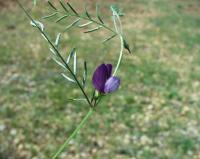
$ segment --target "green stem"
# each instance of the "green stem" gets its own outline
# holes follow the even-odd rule
[[[62,152],[67,146],[69,143],[76,135],[85,124],[91,115],[92,115],[94,111],[91,107],[87,114],[83,119],[81,122],[69,137],[59,149],[52,158],[53,159],[55,159],[59,157],[59,156]]]
[[[120,36],[121,48],[119,57],[117,65],[113,74],[113,76],[117,74],[116,73],[121,63],[123,55],[123,51],[124,45],[123,47],[124,44],[122,35],[118,35]]]

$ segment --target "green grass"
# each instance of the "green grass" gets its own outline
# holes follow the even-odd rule
[[[200,81],[199,71],[200,67],[200,49],[199,45],[200,37],[200,2],[196,0],[189,1],[171,0],[126,0],[126,2],[116,1],[126,14],[123,20],[125,33],[133,52],[132,56],[125,52],[123,64],[119,72],[122,83],[119,91],[113,95],[105,98],[87,124],[63,153],[61,158],[78,159],[103,159],[189,159],[200,159],[200,116]],[[31,27],[26,17],[16,4],[8,1],[11,5],[7,7],[0,8],[0,16],[1,20],[0,27],[0,103],[0,158],[4,159],[11,158],[21,159],[38,158],[49,158],[65,140],[88,111],[87,104],[76,102],[71,103],[67,99],[73,97],[77,97],[81,95],[76,87],[68,84],[60,75],[61,69],[51,60],[47,44],[37,31]],[[62,49],[63,53],[73,47],[78,47],[78,63],[83,63],[83,58],[88,61],[90,80],[95,67],[102,62],[109,62],[116,63],[119,48],[117,39],[105,45],[99,44],[105,33],[83,35],[77,28],[63,34]],[[51,37],[55,37],[58,32],[62,31],[65,23],[57,25],[48,21],[44,22]],[[34,17],[41,17],[49,11],[43,2],[39,2],[39,6],[31,10]],[[106,9],[112,1],[101,2],[106,21],[111,19],[106,16],[111,13]],[[77,8],[81,8],[83,1],[72,2]],[[26,9],[32,5],[25,2]],[[87,1],[93,8],[95,3]],[[92,87],[90,82],[87,87]],[[92,93],[90,88],[87,93]]]

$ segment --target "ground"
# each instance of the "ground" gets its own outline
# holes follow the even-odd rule
[[[60,158],[75,159],[169,159],[200,159],[200,59],[200,0],[136,0],[98,1],[101,5],[105,21],[111,26],[109,5],[116,2],[125,14],[123,18],[124,32],[131,48],[132,54],[125,53],[123,62],[118,75],[122,81],[119,91],[103,100],[90,120],[62,154]],[[31,27],[28,20],[16,3],[9,1],[0,3],[0,42],[0,152],[0,158],[5,159],[48,159],[64,141],[88,111],[88,106],[84,103],[67,101],[72,97],[79,97],[81,94],[75,86],[71,85],[60,76],[61,70],[52,60],[49,51],[48,46],[45,41],[36,30]],[[62,35],[62,45],[61,49],[64,53],[72,47],[78,47],[78,65],[80,69],[84,59],[88,61],[89,80],[96,66],[103,62],[115,64],[118,56],[118,39],[112,41],[105,45],[100,44],[107,33],[104,29],[98,33],[84,34],[80,29],[74,28]],[[22,0],[25,7],[37,19],[50,12],[45,2],[38,1],[37,7],[33,8],[32,4]],[[50,37],[55,37],[57,33],[63,31],[65,24],[54,24],[53,20],[43,20]],[[84,1],[70,1],[81,12]],[[94,14],[95,1],[88,1],[89,9]],[[92,87],[90,79],[87,86]],[[92,93],[90,88],[87,93]]]

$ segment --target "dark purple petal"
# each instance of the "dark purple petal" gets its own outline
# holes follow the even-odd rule
[[[108,78],[111,77],[112,73],[112,64],[106,64],[108,74]]]
[[[104,93],[104,87],[107,80],[108,76],[107,68],[105,64],[101,64],[95,71],[93,75],[92,82],[93,80],[93,84],[95,88],[95,89],[102,93]]]
[[[113,76],[111,77],[107,80],[105,84],[104,91],[105,93],[109,93],[113,92],[117,90],[120,84],[120,79],[117,77]]]

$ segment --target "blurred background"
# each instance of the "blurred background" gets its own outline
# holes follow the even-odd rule
[[[83,12],[83,7],[86,2],[91,13],[95,14],[95,3],[100,2],[102,14],[106,22],[112,27],[109,6],[114,3],[124,10],[125,15],[122,20],[126,37],[131,47],[133,54],[125,53],[123,64],[118,74],[122,81],[120,90],[113,95],[106,97],[97,109],[97,111],[61,156],[62,159],[189,159],[200,159],[200,44],[200,0],[118,0],[94,1],[88,0],[84,1],[78,0],[70,1],[79,12]],[[68,98],[82,96],[76,86],[70,85],[60,76],[61,70],[51,58],[47,44],[38,32],[33,28],[23,12],[13,0],[0,0],[0,101],[0,159],[49,159],[74,129],[88,111],[88,107],[85,103],[77,102],[68,102]],[[84,59],[88,62],[89,70],[88,94],[92,91],[91,76],[96,66],[103,62],[116,64],[117,57],[119,52],[119,43],[118,39],[111,41],[104,45],[100,42],[109,34],[105,29],[96,33],[84,34],[82,30],[73,27],[67,32],[63,32],[61,49],[65,57],[71,48],[78,47],[78,66],[81,70]],[[39,1],[35,8],[31,1],[21,0],[23,4],[34,17],[38,19],[52,12],[45,1]],[[48,20],[42,20],[49,34],[53,39],[71,20],[67,20],[57,25],[53,18]],[[55,6],[59,6],[58,1],[53,1]]]

